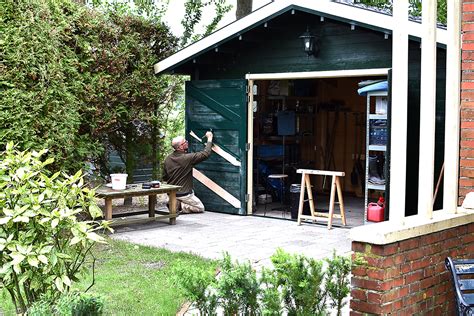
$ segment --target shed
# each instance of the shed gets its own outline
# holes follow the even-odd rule
[[[195,190],[208,210],[243,215],[252,214],[261,187],[275,187],[278,198],[278,184],[267,183],[267,172],[288,174],[285,186],[299,182],[294,171],[298,168],[327,169],[347,172],[342,189],[348,194],[361,197],[364,185],[348,176],[353,173],[360,161],[366,159],[366,98],[358,95],[359,83],[370,80],[389,80],[389,93],[398,93],[390,89],[390,70],[392,63],[392,46],[391,35],[395,26],[387,14],[351,5],[326,1],[291,0],[273,2],[201,39],[155,65],[155,74],[169,73],[189,75],[191,80],[186,82],[186,132],[191,151],[202,148],[197,139],[190,136],[191,131],[201,137],[207,129],[213,128],[217,145],[233,159],[215,155],[197,166],[195,174]],[[407,215],[415,214],[417,208],[420,96],[421,24],[410,20],[408,108],[408,129],[406,207]],[[435,174],[439,174],[443,160],[446,41],[446,30],[437,28],[437,105]],[[315,37],[317,49],[310,55],[304,51],[301,36],[307,31]],[[324,190],[325,180],[321,179],[317,186],[319,190]],[[214,182],[212,188],[219,187],[219,193],[206,186],[210,181]],[[388,100],[389,112],[398,110]],[[358,177],[365,176],[359,171]]]

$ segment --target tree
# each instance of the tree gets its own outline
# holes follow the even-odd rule
[[[237,0],[236,15],[236,19],[239,19],[251,13],[252,11],[252,0]]]
[[[367,5],[379,8],[385,9],[392,10],[392,0],[360,0],[359,2]],[[438,6],[438,22],[442,23],[442,24],[446,25],[447,21],[447,15],[446,17],[447,11],[446,0],[437,0]],[[422,1],[420,0],[410,0],[409,3],[409,8],[411,16],[421,17]]]

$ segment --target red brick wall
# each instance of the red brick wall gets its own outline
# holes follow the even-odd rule
[[[444,265],[444,261],[447,256],[458,258],[474,258],[474,223],[466,225],[406,240],[385,245],[376,245],[358,242],[352,242],[352,249],[355,255],[360,254],[365,258],[368,264],[353,269],[351,296],[351,315],[361,315],[366,313],[381,315],[410,315],[417,314],[442,315],[454,315],[454,298],[449,274]]]
[[[474,0],[463,0],[462,29],[463,34],[462,45],[462,64],[461,99],[461,116],[460,157],[459,202],[461,204],[466,194],[471,191],[474,191]]]

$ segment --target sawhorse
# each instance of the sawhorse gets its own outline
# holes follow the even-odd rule
[[[343,226],[346,226],[346,222],[344,209],[344,205],[340,181],[340,177],[345,176],[345,172],[304,169],[298,169],[296,172],[302,174],[301,183],[301,189],[299,203],[297,224],[300,225],[302,220],[311,220],[316,221],[318,218],[323,217],[328,218],[328,229],[332,229],[332,222],[333,218],[341,218]],[[332,177],[330,194],[329,213],[316,212],[314,205],[314,201],[311,188],[310,175],[317,175],[330,176]],[[311,215],[303,215],[303,208],[305,189],[308,193],[308,201],[310,206]],[[334,214],[335,196],[337,190],[338,200],[340,210],[340,214]]]

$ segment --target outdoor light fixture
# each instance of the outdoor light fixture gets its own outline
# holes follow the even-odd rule
[[[312,35],[313,34],[309,31],[309,27],[307,27],[307,29],[299,38],[303,39],[304,51],[307,53],[308,57],[312,55],[315,57],[319,49],[316,36]]]

